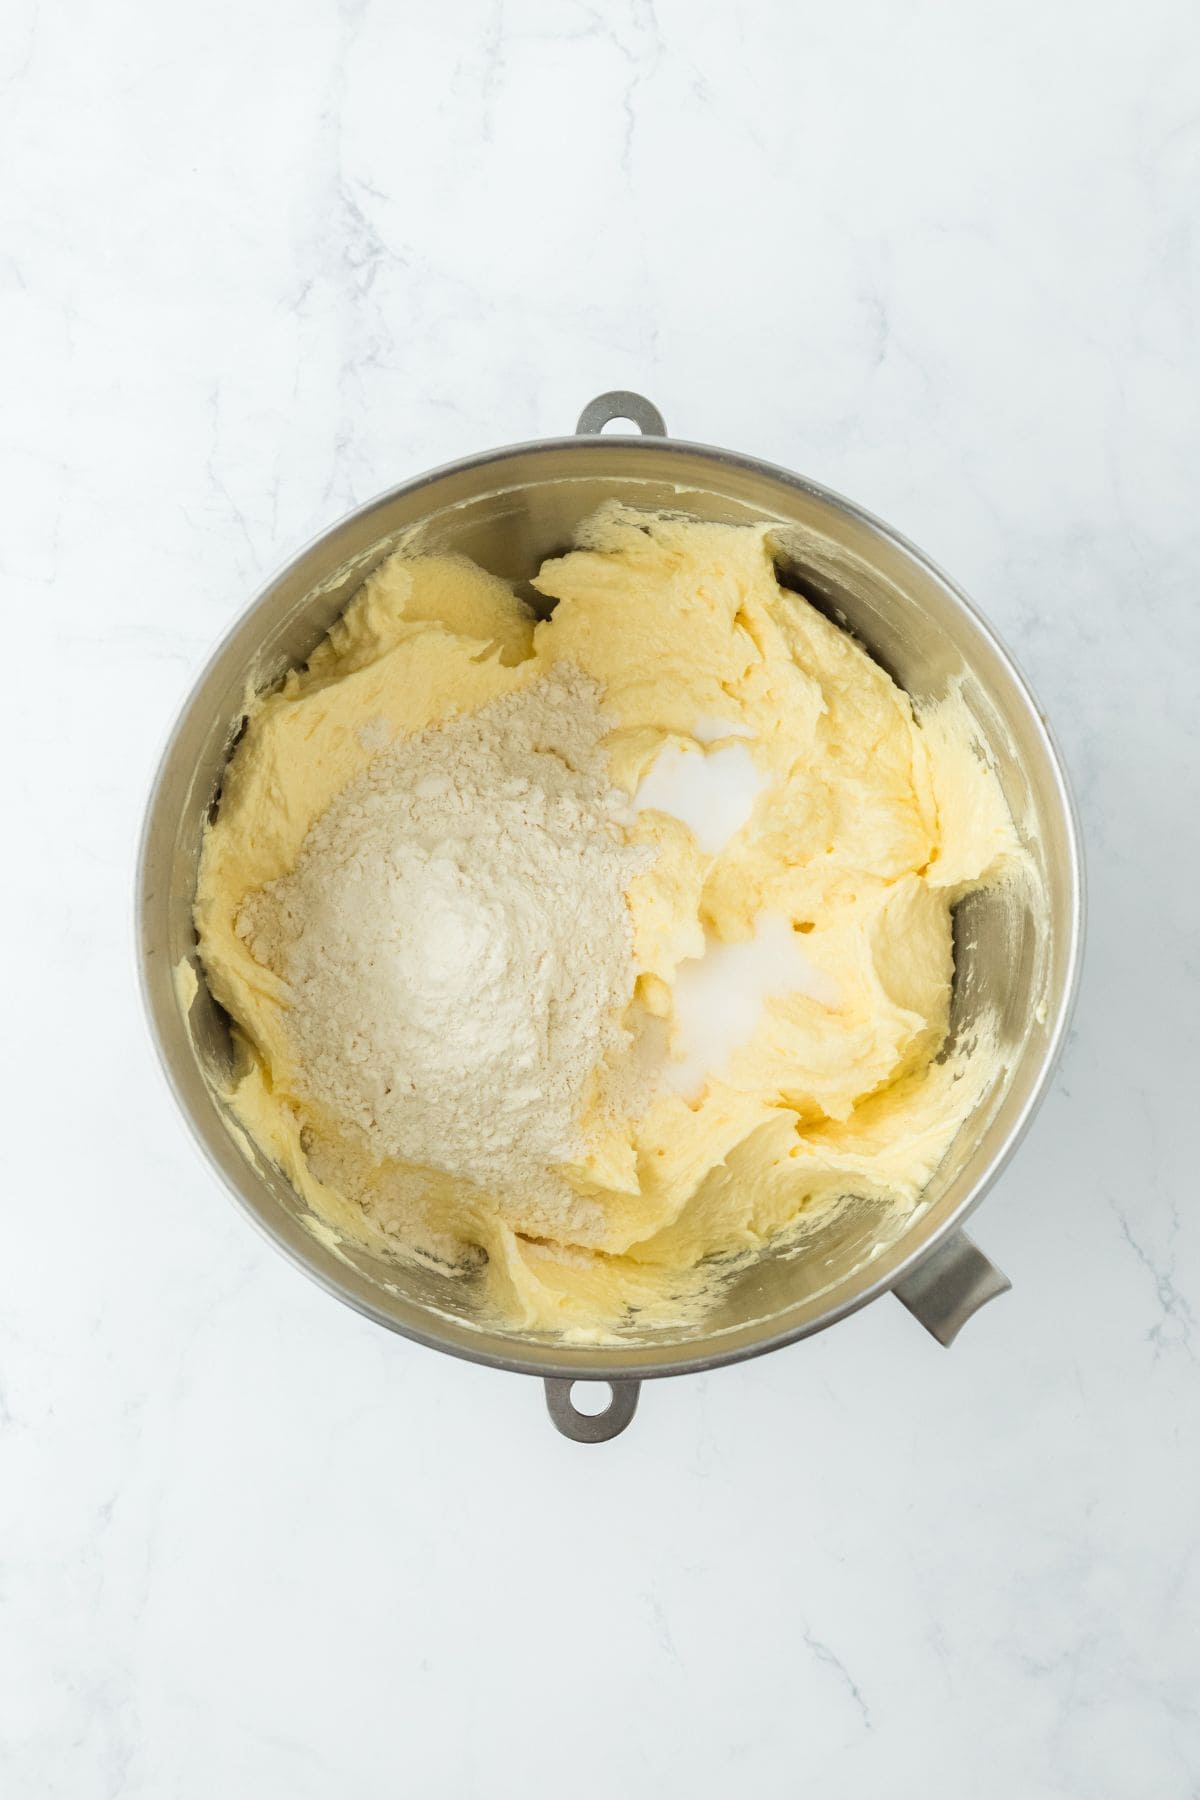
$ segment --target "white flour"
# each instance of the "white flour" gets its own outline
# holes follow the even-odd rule
[[[237,928],[255,956],[283,974],[292,993],[286,1028],[307,1096],[362,1132],[374,1156],[447,1171],[500,1194],[572,1197],[547,1171],[581,1151],[579,1120],[596,1066],[624,1043],[619,1020],[635,982],[624,888],[646,853],[628,848],[614,821],[600,739],[606,729],[596,684],[565,667],[478,711],[393,744],[341,794],[308,835],[295,870],[245,902]]]

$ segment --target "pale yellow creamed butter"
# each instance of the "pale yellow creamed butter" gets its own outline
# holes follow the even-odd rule
[[[997,779],[977,751],[970,714],[953,693],[918,720],[908,697],[848,634],[775,580],[767,527],[724,527],[615,507],[605,507],[579,532],[577,549],[544,565],[534,585],[556,603],[550,620],[536,624],[506,584],[458,557],[392,558],[374,573],[303,669],[257,702],[226,773],[219,815],[206,834],[196,906],[201,958],[213,993],[237,1022],[244,1057],[231,1109],[329,1227],[379,1247],[473,1264],[494,1315],[513,1328],[587,1333],[616,1325],[632,1305],[646,1323],[696,1309],[713,1286],[714,1260],[757,1249],[774,1235],[852,1193],[912,1205],[993,1073],[983,1041],[968,1056],[942,1058],[953,972],[950,905],[971,887],[1009,877],[1022,859]],[[307,832],[388,737],[412,733],[510,692],[564,661],[598,681],[614,728],[605,743],[614,785],[632,794],[664,748],[726,734],[751,754],[763,784],[750,817],[715,854],[666,811],[631,812],[630,835],[657,853],[628,889],[639,1007],[670,1022],[677,971],[709,942],[747,940],[763,915],[789,920],[818,979],[817,990],[770,999],[751,1035],[695,1096],[662,1088],[637,1119],[584,1118],[588,1155],[564,1173],[603,1207],[603,1239],[589,1246],[531,1238],[513,1212],[460,1180],[425,1170],[362,1170],[353,1196],[317,1176],[311,1147],[333,1128],[299,1094],[288,1059],[286,986],[255,961],[234,927],[245,896],[292,869]]]

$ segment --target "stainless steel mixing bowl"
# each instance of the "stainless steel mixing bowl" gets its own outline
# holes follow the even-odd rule
[[[890,1290],[945,1344],[978,1306],[1009,1285],[960,1230],[1012,1154],[1046,1088],[1066,1030],[1082,952],[1083,886],[1079,832],[1062,767],[1042,714],[1005,650],[962,593],[911,544],[852,504],[800,477],[745,456],[667,438],[660,413],[640,396],[614,392],[585,407],[576,436],[490,451],[419,477],[371,502],[320,536],[268,585],[213,656],[184,707],[157,774],[144,828],[139,875],[141,970],[149,1020],[169,1081],[198,1141],[239,1202],[276,1245],[333,1294],[387,1327],[431,1347],[504,1369],[543,1377],[554,1424],[581,1442],[612,1437],[632,1419],[641,1380],[710,1368],[765,1352],[822,1329]],[[952,1144],[915,1213],[852,1198],[797,1242],[783,1242],[731,1276],[717,1305],[697,1323],[588,1346],[505,1330],[479,1316],[477,1294],[468,1279],[391,1261],[336,1238],[230,1120],[216,1092],[231,1060],[228,1021],[209,995],[196,956],[191,913],[201,835],[244,715],[245,697],[306,658],[367,574],[394,549],[461,551],[495,573],[524,585],[543,559],[568,547],[577,524],[611,496],[642,507],[675,508],[709,521],[771,520],[780,579],[853,631],[919,704],[960,680],[1037,871],[1030,889],[973,894],[956,909],[953,1035],[970,1034],[986,1008],[998,1023],[1007,1068]],[[579,1379],[610,1383],[609,1409],[598,1416],[578,1409],[570,1390]],[[604,425],[623,420],[637,432],[602,435]]]

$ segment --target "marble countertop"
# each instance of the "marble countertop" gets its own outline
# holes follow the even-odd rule
[[[10,1032],[4,1253],[0,1268],[0,1786],[6,1797],[483,1797],[708,1795],[1186,1800],[1200,1792],[1200,1210],[1197,1206],[1198,593],[1200,32],[1186,0],[989,4],[475,0],[417,9],[371,0],[215,0],[205,8],[12,1],[0,30],[3,580],[9,638],[6,929]],[[891,520],[959,578],[1016,652],[1054,723],[1078,788],[1091,864],[1091,945],[1075,1030],[1050,1100],[972,1229],[1014,1284],[944,1352],[890,1299],[800,1346],[721,1373],[651,1386],[623,1439],[587,1450],[554,1435],[537,1386],[410,1347],[331,1301],[252,1234],[195,1152],[155,1066],[136,995],[131,917],[134,841],[159,746],[207,652],[274,567],[351,505],[419,470],[491,444],[568,431],[588,396],[625,385],[652,395],[676,432],[793,466]]]

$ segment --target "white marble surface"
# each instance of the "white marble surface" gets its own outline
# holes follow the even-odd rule
[[[8,636],[5,926],[8,1088],[0,1307],[0,1789],[8,1799],[632,1795],[1181,1799],[1200,1793],[1200,1220],[1197,1216],[1197,815],[1200,31],[1188,0],[990,4],[447,0],[445,4],[9,0],[0,29],[3,578]],[[354,501],[473,448],[568,429],[591,393],[628,384],[654,396],[677,431],[796,466],[893,520],[964,581],[1019,654],[1058,729],[1079,790],[1091,858],[1091,952],[1073,1045],[1033,1135],[975,1223],[1015,1286],[944,1353],[890,1300],[806,1344],[738,1369],[648,1389],[634,1429],[600,1451],[557,1439],[534,1386],[411,1348],[333,1303],[254,1237],[194,1152],[154,1066],[135,995],[130,915],[134,838],[157,749],[204,655],[271,569]]]

